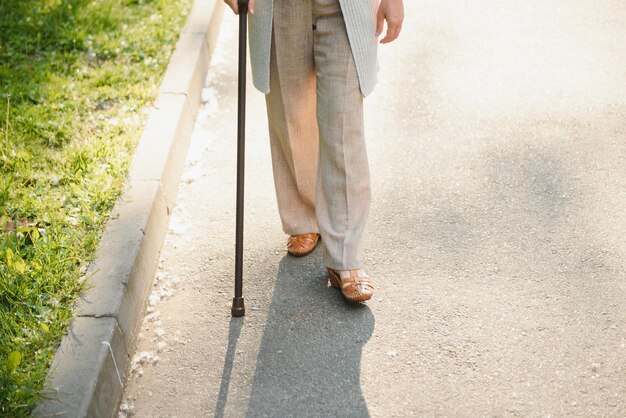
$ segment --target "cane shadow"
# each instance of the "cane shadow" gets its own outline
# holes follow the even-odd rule
[[[237,344],[244,322],[244,318],[231,318],[229,329],[228,344],[222,375],[219,392],[216,405],[215,417],[218,418],[224,417],[224,414],[226,406],[233,367]]]
[[[361,354],[363,347],[373,334],[375,319],[367,305],[346,303],[338,290],[326,286],[326,269],[320,268],[322,264],[320,250],[303,259],[286,256],[280,261],[276,284],[269,309],[266,327],[258,354],[247,413],[248,417],[267,416],[296,417],[317,416],[370,416],[360,387]]]

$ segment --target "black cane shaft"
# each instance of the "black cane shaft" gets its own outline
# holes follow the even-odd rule
[[[246,75],[247,31],[247,1],[239,1],[239,45],[238,90],[237,146],[237,185],[236,208],[236,231],[235,266],[235,295],[233,301],[232,312],[233,316],[243,316],[245,312],[243,294],[243,263],[244,223],[244,189],[245,167],[245,121],[246,99]]]
[[[237,190],[236,213],[236,269],[235,274],[236,280],[235,293],[235,297],[242,297],[243,251],[244,202],[244,184],[245,162],[245,106],[246,88],[245,84],[246,60],[245,49],[246,37],[245,24],[246,15],[242,13],[240,16],[239,71],[238,103],[237,166]]]

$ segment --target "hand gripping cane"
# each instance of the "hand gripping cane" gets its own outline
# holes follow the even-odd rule
[[[238,0],[239,12],[239,53],[238,76],[238,115],[237,138],[237,170],[236,225],[235,266],[235,294],[233,301],[231,313],[233,317],[240,317],[245,315],[245,310],[243,294],[243,240],[244,218],[244,177],[245,155],[245,118],[246,96],[246,64],[247,42],[247,24],[248,0]]]

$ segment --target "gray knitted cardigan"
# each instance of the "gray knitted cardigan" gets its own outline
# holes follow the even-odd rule
[[[375,35],[375,16],[378,0],[339,0],[346,25],[346,27],[357,69],[361,90],[364,96],[372,92],[377,80],[376,74],[378,70],[377,53],[377,39]],[[255,8],[255,15],[249,15],[249,36],[250,52],[253,80],[255,87],[266,95],[270,90],[269,78],[270,66],[270,53],[273,17],[273,0],[257,0]]]

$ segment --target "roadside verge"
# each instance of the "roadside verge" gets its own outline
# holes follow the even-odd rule
[[[208,70],[210,57],[216,42],[224,7],[222,0],[196,0],[172,55],[156,100],[134,155],[124,191],[113,209],[98,247],[96,258],[90,265],[87,273],[88,281],[78,303],[75,318],[63,339],[52,363],[45,386],[44,399],[32,413],[36,416],[90,417],[95,416],[111,417],[116,415],[133,349],[135,337],[138,331],[176,194],[194,123],[201,100],[201,93]]]

